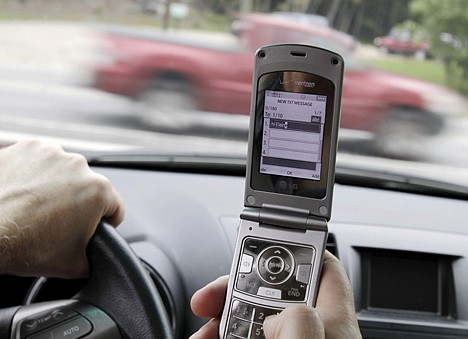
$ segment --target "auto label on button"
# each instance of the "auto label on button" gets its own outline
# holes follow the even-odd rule
[[[50,338],[59,339],[74,339],[81,338],[90,333],[93,328],[90,322],[81,316],[77,317],[67,322],[45,330],[41,332],[28,337],[28,339],[52,339]]]

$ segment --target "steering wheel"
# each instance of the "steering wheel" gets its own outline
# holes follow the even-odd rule
[[[172,339],[173,334],[168,317],[159,293],[139,259],[127,243],[112,226],[101,222],[87,248],[90,265],[90,275],[85,286],[71,299],[67,300],[53,301],[9,308],[0,310],[0,338],[18,338],[39,339],[54,338],[119,339],[141,339],[145,338]]]

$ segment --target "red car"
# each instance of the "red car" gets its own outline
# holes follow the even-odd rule
[[[230,38],[215,36],[227,44],[212,44],[213,38],[183,41],[176,34],[170,35],[123,31],[109,31],[104,34],[108,44],[108,63],[98,65],[95,70],[95,86],[103,90],[133,98],[142,104],[139,112],[142,120],[154,126],[176,129],[205,125],[213,121],[225,120],[232,125],[246,127],[248,122],[243,117],[249,115],[253,59],[253,49],[262,45],[262,38],[268,43],[292,42],[297,43],[322,44],[321,37],[316,35],[316,30],[310,28],[310,36],[304,35],[308,27],[289,21],[281,22],[282,30],[277,30],[278,20],[271,20],[271,30],[268,32],[268,21],[262,16],[262,34],[248,31],[256,25],[243,25],[243,33],[237,36],[242,42],[241,47],[226,43]],[[416,144],[422,137],[433,135],[441,131],[446,117],[464,111],[464,100],[449,89],[394,74],[369,69],[345,54],[346,64],[342,102],[341,135],[371,140],[373,145],[379,152],[391,155],[409,152],[412,144]],[[246,44],[249,37],[253,40]]]
[[[415,39],[409,31],[405,30],[392,30],[388,36],[378,37],[374,39],[374,45],[384,52],[387,53],[391,53],[407,55],[413,55],[417,58],[424,59],[430,56],[430,50],[431,46],[430,42],[424,40],[422,41],[417,41],[420,39]]]

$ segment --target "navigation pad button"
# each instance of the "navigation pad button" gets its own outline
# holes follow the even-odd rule
[[[294,265],[295,265],[293,256],[289,250],[284,247],[278,246],[273,246],[265,248],[260,254],[258,262],[258,272],[262,280],[271,285],[278,285],[288,280],[291,276],[294,270]]]

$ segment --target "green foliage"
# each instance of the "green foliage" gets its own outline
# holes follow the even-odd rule
[[[384,70],[401,74],[433,83],[440,85],[445,85],[445,73],[444,66],[439,60],[419,60],[402,56],[384,56],[386,57],[373,58],[370,62],[373,67]]]
[[[372,42],[376,36],[387,35],[390,30],[396,24],[404,21],[409,18],[408,5],[411,0],[315,0],[308,0],[309,4],[307,12],[327,16],[332,26],[353,35],[362,42]]]
[[[433,54],[442,60],[444,64],[446,72],[446,84],[458,90],[463,93],[468,94],[468,1],[464,0],[413,0],[409,7],[411,11],[421,22],[424,27],[431,33],[433,46]]]
[[[393,29],[410,32],[411,40],[418,43],[430,41],[431,39],[430,33],[419,23],[413,20],[408,19],[398,24],[393,27]]]

